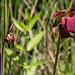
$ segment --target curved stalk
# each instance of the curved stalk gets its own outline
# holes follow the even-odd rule
[[[4,63],[4,57],[5,45],[6,41],[5,43],[5,38],[4,41],[2,49],[2,54],[1,65],[1,75],[3,75],[3,71]],[[9,34],[13,26],[13,22],[8,31],[8,35]]]
[[[2,49],[2,54],[1,65],[1,75],[3,75],[3,71],[4,63],[4,57],[5,45],[5,41],[4,41]]]

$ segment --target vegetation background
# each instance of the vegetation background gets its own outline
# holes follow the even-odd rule
[[[11,31],[14,36],[15,40],[14,43],[10,44],[8,44],[6,43],[5,51],[4,66],[4,75],[52,75],[53,73],[54,66],[56,53],[57,47],[58,36],[59,34],[58,30],[56,35],[56,37],[52,31],[52,27],[54,22],[53,15],[54,14],[62,10],[70,8],[75,8],[75,0],[0,0],[0,36],[0,48],[1,46],[0,53],[1,56],[2,45],[3,46],[4,37],[7,32],[9,28],[13,21],[14,25],[13,30]],[[56,71],[56,75],[74,75],[75,71],[75,39],[69,38],[65,39],[61,39],[60,42],[60,51],[58,59],[57,67]],[[0,60],[1,62],[1,58]]]

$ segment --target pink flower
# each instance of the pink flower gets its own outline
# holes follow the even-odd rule
[[[9,44],[14,42],[14,36],[9,34],[7,34],[4,38],[4,39],[8,44],[9,42]]]
[[[66,10],[63,10],[53,15],[54,19],[56,17],[55,21],[53,25],[53,31],[55,35],[56,33],[56,28],[59,23],[59,29],[60,35],[62,38],[66,38],[70,37],[75,38],[75,37],[71,36],[69,32],[75,33],[75,9],[74,8],[70,8]]]
[[[12,24],[9,29],[7,33],[4,38],[5,42],[9,43],[9,44],[14,42],[14,37],[11,32],[10,32],[14,24],[12,22]]]

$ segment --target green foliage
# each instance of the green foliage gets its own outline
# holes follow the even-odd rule
[[[21,25],[28,31],[29,31],[28,27],[22,22],[21,21]]]
[[[26,9],[25,12],[26,18],[27,20],[30,19],[30,15]]]
[[[45,61],[37,61],[37,58],[34,59],[33,58],[30,65],[26,67],[26,63],[25,62],[23,67],[26,69],[27,69],[27,75],[32,74],[30,75],[34,75],[34,74],[36,70],[37,66],[41,65],[45,63]]]
[[[44,35],[44,31],[43,31],[38,34],[31,40],[27,43],[27,51],[31,51],[34,47],[37,43],[38,44]]]
[[[38,66],[44,64],[46,62],[44,61],[38,61],[35,63],[31,63],[29,67],[30,68],[34,66]]]
[[[13,53],[13,51],[7,48],[5,48],[5,50],[8,56],[11,56]]]
[[[25,32],[23,31],[25,30],[23,25],[22,25],[14,18],[12,18],[14,24],[21,32]]]
[[[16,48],[23,51],[27,51],[26,50],[22,48],[19,44],[16,44]]]
[[[18,61],[19,60],[19,56],[15,56],[13,59],[14,61]]]
[[[53,15],[61,10],[67,9],[70,8],[75,8],[75,4],[74,0],[26,0],[26,2],[23,1],[25,0],[1,0],[0,3],[2,3],[1,8],[0,6],[1,15],[0,13],[1,18],[0,35],[1,36],[0,41],[0,46],[2,49],[2,47],[4,40],[5,32],[5,28],[7,31],[13,21],[14,24],[13,29],[11,31],[14,36],[15,42],[9,45],[7,44],[5,49],[4,68],[4,75],[18,75],[16,74],[23,75],[52,75],[53,73],[52,74],[54,67],[54,59],[56,55],[57,42],[58,36],[56,36],[54,35],[52,30],[53,22]],[[56,71],[56,75],[74,75],[75,71],[75,69],[73,70],[74,66],[75,67],[74,63],[75,65],[75,53],[74,49],[75,39],[71,39],[70,38],[66,39],[61,39],[60,48],[60,52],[58,62],[58,67]],[[40,68],[40,65],[44,64],[46,60],[46,63],[43,67],[46,67],[43,69],[42,66]],[[35,45],[39,51],[34,50]],[[33,14],[31,17],[32,10],[34,8]],[[58,30],[59,32],[58,28],[57,31],[56,35],[58,35]],[[30,35],[31,31],[33,33]],[[7,1],[7,5],[5,4]],[[7,8],[7,12],[6,14],[6,10]],[[41,58],[43,59],[45,60],[41,60]],[[43,32],[46,31],[46,33]],[[45,37],[44,38],[44,39],[41,38]],[[1,53],[2,52],[1,50],[0,48]],[[22,51],[17,51],[20,50]],[[32,58],[34,57],[35,59]],[[21,66],[18,65],[20,64]],[[6,21],[7,19],[7,23]],[[31,38],[32,36],[32,40]],[[36,2],[37,1],[39,2]]]
[[[40,16],[41,16],[42,12],[41,11],[39,12],[30,20],[29,25],[29,29],[31,30]]]
[[[31,75],[29,74],[34,75],[36,70],[37,66],[33,66],[29,69],[27,69],[27,75]],[[35,59],[32,59],[31,64],[33,63],[33,64],[37,62],[37,61],[36,57]],[[25,72],[24,75],[26,74]]]

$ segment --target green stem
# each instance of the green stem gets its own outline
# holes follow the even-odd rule
[[[2,49],[4,38],[3,40],[4,36],[4,2],[6,1],[2,0],[2,5],[1,18],[1,49]]]
[[[28,64],[28,57],[27,54],[28,56],[27,47],[27,38],[26,40],[26,67]],[[26,75],[27,75],[27,67],[26,69]]]
[[[26,49],[26,67],[28,64],[28,60],[27,53],[28,53]],[[27,68],[26,70],[26,75],[27,75]]]
[[[3,73],[4,61],[4,57],[5,45],[5,41],[4,41],[2,50],[2,54],[1,65],[1,75],[5,75]]]

